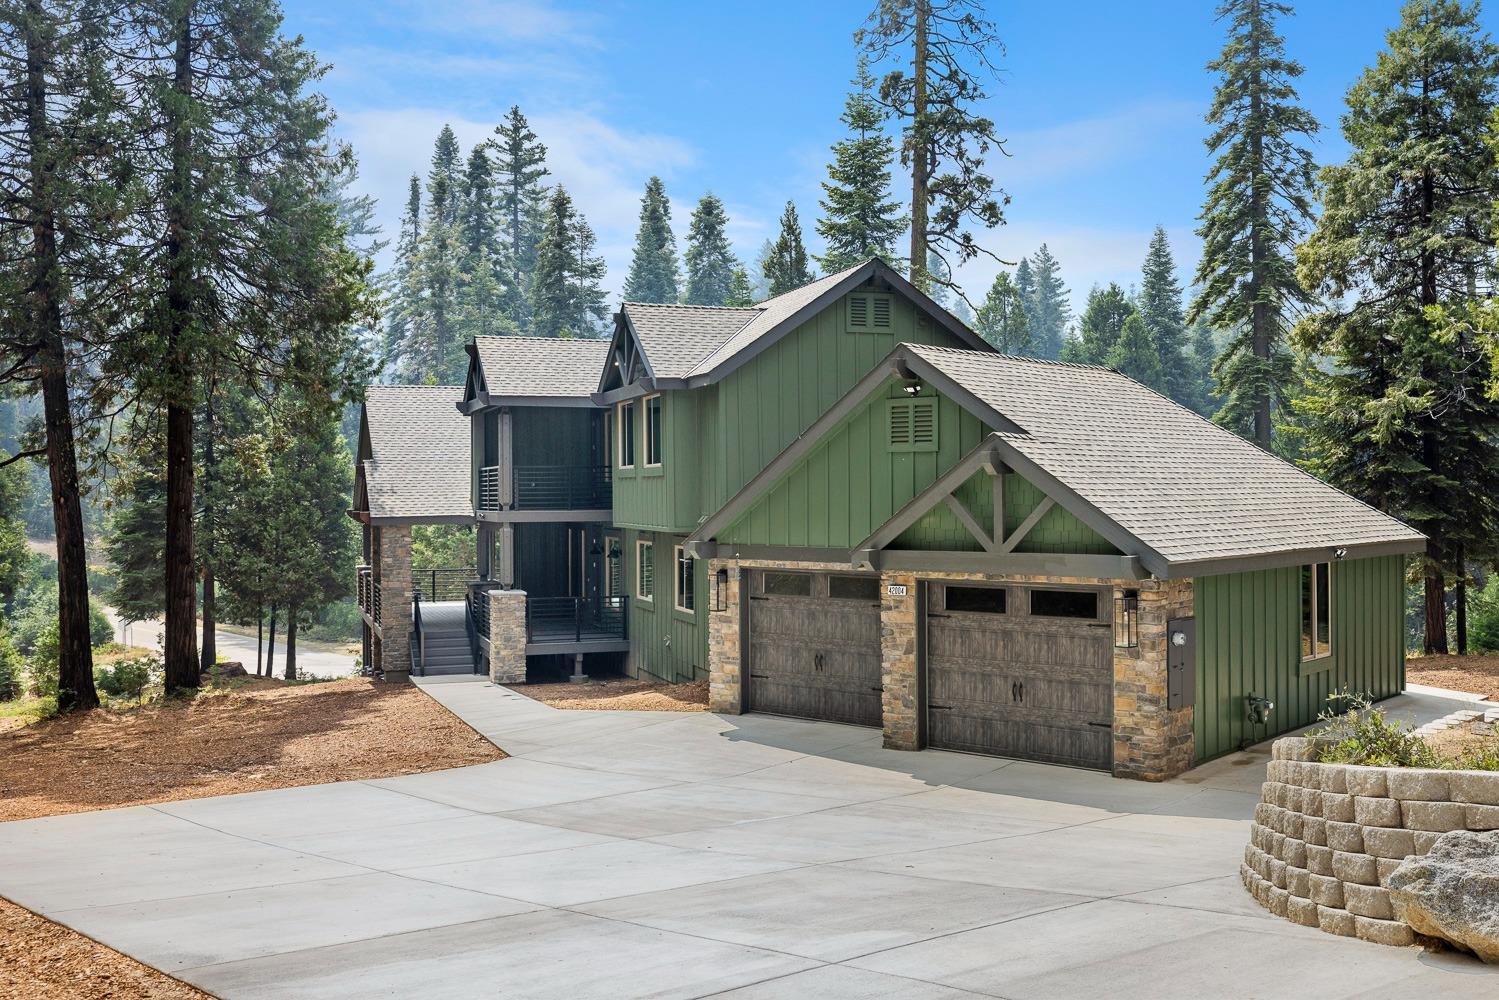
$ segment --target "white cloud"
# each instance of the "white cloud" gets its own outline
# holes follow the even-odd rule
[[[395,20],[403,30],[414,29],[469,39],[508,43],[547,44],[596,47],[600,44],[592,31],[592,19],[578,11],[561,9],[549,0],[401,0],[394,6],[406,13]]]
[[[1202,106],[1194,101],[1172,100],[1137,103],[1103,116],[1075,120],[1048,127],[1011,133],[1005,142],[1009,156],[994,159],[991,166],[1006,187],[1013,188],[1039,182],[1045,183],[1092,173],[1128,157],[1148,154],[1156,149],[1162,136],[1201,122]]]

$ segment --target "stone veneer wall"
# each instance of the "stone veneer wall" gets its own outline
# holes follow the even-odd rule
[[[1499,772],[1369,767],[1315,762],[1315,740],[1292,737],[1276,740],[1240,871],[1247,890],[1267,909],[1294,922],[1333,933],[1393,945],[1413,943],[1412,929],[1395,918],[1386,886],[1389,876],[1408,857],[1425,855],[1441,834],[1457,830],[1499,830]]]
[[[387,525],[380,528],[378,538],[379,579],[381,604],[381,638],[379,643],[378,666],[382,679],[388,681],[404,681],[409,678],[411,662],[410,634],[413,624],[411,569],[411,528],[407,525]]]
[[[1079,585],[1112,588],[1116,599],[1125,588],[1139,591],[1139,646],[1114,650],[1114,775],[1160,781],[1188,770],[1194,761],[1193,709],[1167,709],[1166,624],[1171,618],[1191,616],[1193,607],[1192,580],[1130,581],[1032,576],[999,577],[969,573],[886,572],[881,575],[881,627],[884,745],[892,749],[921,749],[917,644],[917,580]],[[741,672],[742,572],[749,568],[775,568],[838,572],[850,570],[846,564],[713,559],[709,565],[710,575],[722,567],[730,573],[727,609],[709,613],[710,711],[734,714],[743,710]],[[906,594],[891,596],[890,586],[905,586]]]
[[[527,679],[526,634],[526,592],[521,590],[496,590],[488,591],[490,636],[489,673],[491,681],[496,684],[525,683]]]

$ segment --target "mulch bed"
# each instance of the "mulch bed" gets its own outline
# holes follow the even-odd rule
[[[554,683],[517,686],[517,690],[532,698],[561,709],[588,710],[666,711],[706,711],[708,700],[708,682],[681,684],[657,683],[625,678],[592,680],[583,684]]]
[[[1407,658],[1407,682],[1484,695],[1488,700],[1499,701],[1499,655],[1434,655]]]

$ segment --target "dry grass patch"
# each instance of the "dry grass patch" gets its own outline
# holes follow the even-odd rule
[[[1433,655],[1407,658],[1407,682],[1484,695],[1488,700],[1499,701],[1499,655]]]
[[[197,1000],[209,995],[25,909],[0,899],[0,997],[4,1000],[78,1000],[83,997],[100,1000]]]
[[[497,760],[505,755],[419,689],[408,685],[378,685],[366,677],[291,686],[280,680],[249,678],[206,690],[192,699],[173,699],[123,711],[102,710],[48,720],[0,734],[0,821],[319,783],[401,775]]]
[[[517,687],[525,695],[560,709],[589,710],[667,711],[705,711],[708,703],[708,682],[681,684],[660,683],[624,678],[608,678],[579,684],[569,683],[534,684]]]

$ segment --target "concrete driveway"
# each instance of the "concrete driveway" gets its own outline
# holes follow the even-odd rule
[[[564,713],[469,677],[424,680],[426,690],[508,750],[515,759],[444,772],[249,794],[0,825],[0,893],[217,995],[233,998],[678,998],[1245,997],[1483,997],[1499,995],[1499,973],[1464,958],[1343,940],[1271,917],[1248,899],[1236,874],[1265,757],[1242,753],[1167,784],[1145,785],[1074,770],[958,754],[885,752],[874,730],[762,717],[645,713]]]

